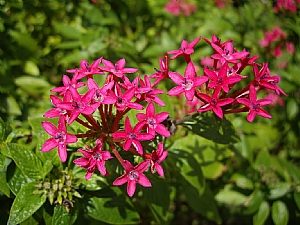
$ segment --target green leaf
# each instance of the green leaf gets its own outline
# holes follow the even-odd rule
[[[202,165],[201,167],[204,177],[208,179],[216,179],[221,176],[224,170],[224,165],[220,162],[214,162],[207,165]]]
[[[21,170],[22,172],[30,178],[35,179],[40,179],[44,178],[45,175],[43,167],[40,160],[39,159],[33,152],[24,146],[22,145],[11,143],[7,143],[7,145],[10,151],[11,155],[11,156],[16,164]]]
[[[10,190],[8,185],[7,184],[6,177],[6,173],[2,173],[0,176],[0,191],[1,191],[8,197],[10,197]]]
[[[24,32],[20,32],[12,30],[9,31],[9,32],[12,37],[13,40],[17,42],[20,46],[24,47],[28,50],[29,50],[33,53],[39,52],[38,51],[38,47],[36,46],[39,46],[36,40],[28,33]]]
[[[285,169],[286,170],[288,171],[288,174],[290,174],[294,180],[296,182],[300,182],[300,168],[296,166],[290,162],[282,158],[278,158],[279,161]]]
[[[219,191],[215,197],[216,201],[217,201],[224,204],[235,206],[239,206],[244,205],[247,200],[247,196],[246,196],[239,192],[233,190],[227,189],[223,189]]]
[[[294,192],[294,200],[299,210],[300,210],[300,194],[296,189]]]
[[[170,219],[171,215],[169,211],[169,207],[171,202],[170,194],[171,196],[171,190],[167,183],[163,181],[161,181],[153,183],[151,188],[147,188],[143,189],[144,196],[146,197],[146,200],[154,216],[159,224],[166,224],[169,219]]]
[[[19,105],[15,98],[13,96],[9,95],[6,99],[7,105],[7,113],[10,114],[17,115],[21,115],[22,113]]]
[[[272,213],[272,218],[275,225],[284,225],[288,224],[289,216],[288,208],[287,207],[285,203],[279,200],[278,200],[273,203],[271,211]]]
[[[77,28],[69,26],[70,25],[64,24],[62,23],[57,21],[53,21],[52,24],[55,30],[60,34],[66,38],[75,40],[79,40],[81,35],[79,30]]]
[[[273,184],[273,185],[268,188],[270,188],[270,192],[268,198],[273,200],[279,198],[280,198],[286,195],[291,189],[291,184],[289,183],[279,182],[275,184]]]
[[[212,193],[208,187],[206,187],[203,194],[199,196],[199,193],[197,189],[196,189],[192,186],[189,185],[184,187],[184,193],[186,197],[187,201],[191,208],[202,215],[206,218],[217,223],[217,224],[221,224],[222,221],[218,212],[218,209],[216,205],[214,197]]]
[[[205,114],[201,114],[197,117],[185,122],[183,126],[187,128],[194,133],[209,140],[211,140],[216,143],[224,144],[235,143],[239,141],[239,139],[232,124],[227,120],[222,120],[216,117],[214,114],[210,113],[203,113]]]
[[[46,90],[50,89],[51,85],[45,80],[39,77],[27,76],[22,76],[15,79],[15,81],[16,85],[23,88],[23,89],[29,91],[27,92],[38,94],[38,93],[42,93]]]
[[[97,220],[105,222],[111,224],[136,224],[140,222],[140,218],[133,205],[129,199],[127,195],[126,195],[117,187],[108,187],[96,192],[99,194],[95,197],[90,198],[89,202],[87,205],[87,209],[88,215]]]
[[[38,189],[34,186],[38,184],[35,182],[31,182],[33,183],[28,183],[24,185],[15,198],[10,211],[9,219],[7,224],[9,225],[13,225],[21,223],[32,215],[43,205],[46,200],[46,195],[40,194],[33,194],[34,190]]]
[[[24,221],[19,224],[21,225],[39,225],[39,222],[35,220],[36,219],[32,216],[31,216],[25,220]]]
[[[242,212],[244,214],[252,214],[256,212],[259,208],[264,198],[264,195],[262,191],[258,189],[252,193],[244,204],[243,206],[245,207]]]
[[[71,225],[70,216],[68,212],[66,211],[65,207],[62,206],[58,204],[56,204],[54,208],[54,211],[52,219],[52,225]]]
[[[14,195],[17,195],[18,193],[25,184],[33,181],[34,180],[30,179],[22,173],[22,171],[13,163],[11,163],[8,168],[7,175],[6,174],[7,183],[10,189]]]
[[[259,207],[258,211],[253,217],[253,225],[264,225],[265,223],[265,222],[269,216],[270,211],[270,207],[268,202],[264,201],[263,201]]]
[[[40,72],[38,66],[32,61],[26,61],[24,69],[25,73],[30,75],[37,76],[41,73]]]
[[[6,132],[6,126],[4,122],[0,116],[0,142],[6,141],[5,140],[5,138],[6,134],[5,136]]]
[[[254,186],[253,181],[248,178],[244,175],[242,174],[237,173],[233,174],[230,180],[230,181],[235,182],[235,183],[239,188],[246,189],[253,189]]]

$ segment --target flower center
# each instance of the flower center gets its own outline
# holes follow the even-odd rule
[[[139,176],[138,172],[134,170],[130,171],[128,174],[128,178],[131,180],[137,180]]]
[[[99,153],[97,152],[93,154],[92,158],[96,160],[101,161],[102,159],[102,155]]]
[[[147,124],[148,124],[150,128],[155,128],[156,126],[156,120],[153,118],[148,118],[147,120]]]
[[[74,101],[72,104],[72,106],[73,106],[75,110],[82,111],[84,108],[84,104],[81,102]]]
[[[65,132],[61,131],[62,132],[58,132],[55,136],[54,139],[60,144],[61,144],[65,143],[66,139],[66,135]]]
[[[102,95],[99,89],[97,89],[93,99],[94,99],[95,102],[102,102],[104,98],[103,93]]]
[[[231,60],[232,58],[232,57],[229,50],[228,49],[224,49],[225,54],[222,54],[223,57],[227,60]]]
[[[259,107],[260,109],[260,104],[258,103],[251,103],[250,105],[250,109],[257,110]]]
[[[135,139],[136,138],[136,134],[134,133],[129,133],[128,136],[129,139]]]
[[[216,106],[218,103],[216,99],[214,97],[211,101],[211,105],[214,106]]]
[[[223,80],[222,77],[219,77],[217,80],[217,84],[223,84]]]
[[[191,80],[187,80],[185,77],[182,83],[182,85],[183,89],[188,90],[189,90],[193,87],[193,83],[195,83]]]

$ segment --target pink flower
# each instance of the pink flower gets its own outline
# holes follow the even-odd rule
[[[297,12],[297,7],[296,3],[297,4],[295,0],[277,0],[277,2],[274,8],[274,11],[277,12],[280,10],[284,10],[289,11],[295,13]],[[298,4],[300,3],[299,0],[297,0]]]
[[[91,101],[95,93],[95,89],[89,90],[85,95],[81,96],[75,88],[71,87],[69,89],[72,95],[73,100],[71,101],[73,102],[65,102],[57,104],[58,107],[66,110],[70,110],[71,112],[70,118],[69,119],[68,124],[71,124],[81,113],[87,115],[93,114],[96,108],[97,107],[90,106],[89,104]]]
[[[162,166],[160,165],[162,161],[164,161],[168,154],[168,151],[164,151],[162,142],[159,142],[158,145],[158,149],[156,151],[152,151],[151,157],[150,159],[150,163],[151,171],[154,175],[155,170],[154,172],[155,168],[157,172],[161,177],[164,177],[164,171]]]
[[[92,78],[92,75],[97,74],[104,74],[103,71],[100,70],[99,65],[102,59],[102,57],[93,62],[91,66],[89,64],[86,60],[81,60],[80,64],[81,70],[79,69],[75,69],[67,70],[67,72],[72,73],[78,73],[78,75],[76,77],[77,80],[84,78],[82,77]]]
[[[85,175],[86,180],[90,179],[93,174],[96,167],[103,176],[109,175],[105,167],[105,161],[109,159],[113,158],[110,153],[109,151],[103,151],[102,148],[102,143],[99,139],[97,140],[96,141],[96,146],[91,150],[92,149],[85,150],[81,149],[77,150],[82,153],[85,156],[72,161],[76,164],[82,167],[87,169],[86,177]]]
[[[64,117],[60,117],[58,123],[58,128],[54,127],[56,126],[50,122],[46,121],[43,121],[42,124],[43,127],[48,134],[52,136],[53,137],[45,141],[41,149],[42,152],[47,152],[55,148],[56,147],[58,147],[58,153],[60,158],[62,162],[66,162],[67,156],[66,144],[70,143],[74,143],[77,142],[77,138],[75,135],[67,133],[66,128],[65,120]]]
[[[197,37],[197,38],[190,43],[189,43],[185,40],[182,41],[181,45],[179,50],[174,50],[167,53],[170,54],[175,54],[170,58],[173,59],[174,59],[180,56],[183,56],[186,60],[188,63],[190,60],[190,55],[194,53],[194,48],[197,43],[198,43],[201,38],[202,37]]]
[[[146,187],[150,187],[152,186],[150,182],[147,177],[142,173],[147,170],[149,166],[150,163],[151,162],[147,160],[142,162],[136,166],[134,168],[132,165],[129,161],[125,160],[124,159],[123,164],[126,173],[123,175],[117,178],[113,183],[113,185],[119,186],[125,184],[127,181],[127,192],[130,197],[134,195],[136,188],[136,183],[138,183],[143,186]]]
[[[257,114],[263,117],[267,118],[271,118],[273,117],[269,114],[263,109],[261,107],[272,103],[272,100],[268,99],[264,99],[258,100],[256,99],[257,97],[256,91],[254,86],[251,83],[249,90],[249,99],[245,98],[238,98],[237,101],[242,104],[249,108],[249,112],[247,116],[247,120],[250,122],[252,122]]]
[[[165,137],[169,137],[170,136],[170,132],[168,131],[164,125],[160,124],[162,122],[166,120],[169,114],[170,113],[164,112],[162,112],[155,115],[155,108],[153,102],[149,103],[146,109],[146,114],[141,113],[137,113],[136,117],[140,122],[142,124],[147,126],[147,131],[148,133],[153,135],[154,136],[156,132],[161,135]]]
[[[288,52],[292,55],[294,54],[295,50],[294,44],[291,42],[286,42],[286,47]]]
[[[129,117],[126,117],[124,127],[124,131],[118,131],[114,133],[112,133],[112,137],[118,139],[124,139],[123,149],[126,151],[133,145],[137,152],[141,155],[143,154],[143,148],[140,142],[141,141],[148,140],[152,140],[154,137],[154,135],[146,133],[140,133],[141,128],[142,130],[143,124],[138,123],[134,128],[132,128],[130,122]]]
[[[223,106],[231,103],[235,100],[232,98],[227,98],[219,99],[219,95],[218,97],[220,91],[216,89],[212,95],[213,96],[206,95],[208,94],[200,93],[198,94],[201,99],[202,100],[206,102],[205,104],[201,106],[198,110],[198,112],[203,112],[211,110],[220,118],[223,118],[223,112],[221,106]]]
[[[197,76],[195,70],[194,64],[191,62],[189,62],[185,70],[184,77],[182,77],[179,73],[175,72],[170,72],[169,75],[173,82],[179,85],[171,89],[168,93],[168,95],[173,96],[178,95],[184,92],[185,94],[186,99],[190,101],[194,98],[195,92],[195,88],[202,85],[204,83],[209,79],[205,76]]]
[[[165,61],[162,60],[162,58],[159,58],[160,70],[156,68],[154,68],[156,71],[157,72],[153,74],[149,77],[152,78],[156,78],[158,79],[154,82],[153,86],[155,86],[162,80],[166,78],[169,78],[169,74],[168,76],[169,70],[168,65],[169,61],[168,56],[165,56]]]
[[[71,81],[70,79],[67,75],[63,75],[63,77],[62,81],[64,85],[64,86],[54,88],[49,91],[54,92],[58,92],[60,96],[61,95],[65,95],[66,91],[70,89],[68,88],[71,86],[75,88],[76,89],[81,87],[85,85],[83,84],[85,83],[76,81],[78,80],[75,74],[73,77]]]
[[[186,16],[189,16],[191,13],[196,11],[196,6],[194,4],[185,2],[185,0],[170,0],[169,3],[166,4],[165,9],[168,12],[176,16],[180,15],[180,13],[182,13]]]
[[[248,56],[249,54],[250,53],[245,51],[239,52],[234,52],[232,42],[229,42],[225,43],[223,48],[222,48],[217,45],[213,43],[211,43],[211,45],[217,53],[212,55],[211,57],[214,59],[217,59],[221,61],[221,65],[222,64],[226,61],[231,63],[235,63],[239,62],[237,60]]]
[[[283,98],[273,92],[269,92],[269,93],[266,97],[265,95],[265,99],[268,99],[272,101],[273,102],[269,105],[275,106],[279,105],[280,106],[284,106],[284,100],[282,99]]]
[[[50,97],[51,103],[56,107],[47,111],[43,116],[46,118],[54,118],[62,116],[64,116],[66,120],[68,117],[67,110],[57,107],[58,105],[64,102],[70,102],[71,98],[71,96],[70,92],[66,92],[66,94],[64,96],[64,100],[63,100],[56,96],[52,95],[50,95]]]
[[[99,87],[97,83],[91,78],[89,78],[87,83],[89,91],[90,90],[95,90],[95,93],[92,99],[93,103],[98,103],[93,106],[96,108],[100,106],[100,104],[114,104],[116,101],[116,97],[114,93],[111,89],[113,88],[114,84],[114,82],[112,81],[104,85],[100,88]]]
[[[204,68],[204,72],[211,80],[208,85],[209,88],[220,88],[224,90],[227,94],[229,92],[229,88],[228,85],[234,84],[240,81],[242,78],[241,76],[235,75],[227,76],[228,67],[228,63],[226,61],[221,68],[217,73],[206,68]]]
[[[104,71],[111,72],[109,73],[113,74],[118,77],[121,78],[125,75],[124,74],[137,72],[137,69],[135,68],[124,68],[126,63],[126,60],[123,58],[118,61],[117,61],[115,65],[111,62],[107,60],[103,59],[102,60],[103,65],[104,63],[104,67],[101,66],[100,69],[102,69]]]
[[[133,98],[135,94],[135,89],[134,87],[127,90],[123,93],[122,92],[120,87],[117,83],[115,86],[116,90],[116,101],[115,105],[117,110],[119,111],[123,111],[126,107],[134,109],[141,110],[144,108],[143,106],[137,103],[131,101]]]
[[[138,90],[142,95],[145,99],[145,101],[150,102],[154,102],[160,106],[165,106],[164,102],[156,95],[161,94],[165,93],[163,92],[165,91],[154,88],[153,87],[150,81],[150,80],[146,74],[144,77],[144,82],[141,78],[140,80],[141,88],[138,89]]]

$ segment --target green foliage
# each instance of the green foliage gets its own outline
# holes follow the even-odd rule
[[[52,224],[227,224],[300,224],[300,138],[300,92],[299,88],[300,52],[299,5],[296,13],[285,11],[274,12],[272,1],[232,1],[224,8],[217,8],[212,1],[189,1],[197,6],[197,10],[189,16],[173,16],[162,9],[168,1],[129,1],[125,0],[71,1],[0,1],[0,199],[0,221],[11,225]],[[199,36],[210,38],[213,33],[224,40],[234,39],[233,44],[240,50],[245,47],[252,55],[259,55],[259,63],[268,62],[272,73],[282,76],[280,86],[289,96],[283,97],[284,105],[266,108],[274,117],[269,122],[260,118],[250,124],[240,115],[228,115],[222,120],[209,113],[196,114],[177,128],[175,134],[165,141],[165,147],[170,153],[162,165],[165,170],[165,179],[155,177],[149,170],[145,173],[152,183],[152,188],[137,187],[137,194],[132,198],[127,197],[125,187],[112,187],[112,182],[122,170],[113,159],[109,171],[112,176],[104,177],[96,173],[88,182],[84,177],[86,171],[73,164],[73,160],[81,155],[75,151],[82,146],[74,144],[68,147],[68,161],[62,164],[56,150],[40,153],[41,146],[49,137],[41,125],[43,113],[52,107],[49,98],[49,90],[61,84],[61,78],[67,69],[78,68],[81,60],[92,61],[102,56],[113,62],[126,57],[126,66],[139,68],[139,74],[152,75],[159,66],[158,58],[163,56],[165,52],[178,49],[183,39],[190,41]],[[273,56],[270,49],[260,47],[259,42],[266,31],[277,25],[281,27],[287,35],[286,40],[294,43],[295,51],[293,55],[286,52],[279,59]],[[166,104],[165,108],[156,106],[156,112],[168,111],[171,119],[185,118],[186,106],[184,101],[171,99],[166,93],[172,85],[167,82],[159,84],[157,88],[166,91],[160,97]],[[195,47],[194,62],[212,53],[203,40]],[[183,61],[170,62],[170,71],[184,72]],[[287,63],[287,68],[280,68],[279,63]],[[74,133],[79,128],[73,127],[68,131]],[[129,118],[135,118],[134,112]]]

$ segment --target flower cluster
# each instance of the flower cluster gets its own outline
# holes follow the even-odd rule
[[[297,11],[297,7],[300,3],[300,0],[277,0],[276,5],[274,7],[275,12],[281,11],[281,10],[289,12],[296,13]]]
[[[174,15],[174,16],[178,16],[181,14],[185,15],[183,16],[188,16],[194,12],[196,11],[196,7],[193,3],[189,3],[185,1],[187,0],[171,0],[166,4],[165,9],[166,11]]]
[[[252,122],[257,114],[270,119],[272,117],[261,107],[272,103],[271,99],[257,99],[257,92],[265,88],[278,94],[286,95],[281,88],[277,85],[280,80],[280,76],[272,76],[267,63],[259,64],[255,62],[257,56],[250,57],[250,53],[245,50],[239,52],[234,48],[231,40],[222,43],[214,34],[211,40],[203,38],[213,49],[214,53],[211,57],[212,62],[210,67],[206,66],[198,73],[191,56],[194,52],[194,48],[201,39],[201,36],[190,42],[183,40],[180,49],[168,52],[163,59],[159,59],[160,68],[151,75],[138,75],[129,80],[130,74],[136,73],[138,69],[125,67],[126,63],[124,57],[115,63],[101,57],[90,64],[85,60],[80,61],[80,67],[66,71],[72,75],[72,78],[64,74],[62,81],[63,85],[50,90],[58,95],[49,95],[54,107],[43,115],[47,118],[58,118],[58,127],[47,121],[43,121],[42,126],[51,137],[43,145],[41,151],[46,152],[57,147],[61,161],[65,162],[68,156],[66,144],[75,143],[80,138],[84,138],[86,145],[77,150],[83,156],[72,161],[86,170],[86,180],[90,179],[96,170],[103,176],[111,175],[106,167],[109,160],[115,157],[126,172],[114,181],[112,185],[122,185],[127,183],[127,192],[129,196],[133,196],[135,192],[137,183],[145,187],[150,187],[151,183],[144,173],[148,169],[164,178],[164,170],[161,164],[167,157],[168,151],[164,149],[163,141],[171,135],[170,131],[165,125],[169,118],[169,112],[156,112],[155,105],[162,107],[166,105],[159,96],[163,91],[155,87],[166,78],[171,80],[176,84],[167,92],[169,96],[183,96],[191,109],[186,112],[199,114],[211,110],[220,118],[229,113],[248,112],[247,121]],[[179,57],[183,57],[187,63],[183,76],[177,72],[169,71],[169,55],[171,55],[170,59],[174,60]],[[254,78],[244,88],[235,88],[237,83],[247,77],[240,75],[247,66],[253,67]],[[139,162],[136,166],[133,161],[122,159],[123,151],[131,152]],[[80,133],[74,134],[68,132],[66,127],[75,123],[81,125]],[[96,76],[104,76],[105,83],[100,85],[96,82]],[[136,116],[137,123],[133,124],[132,115]],[[134,113],[129,115],[130,111]]]

